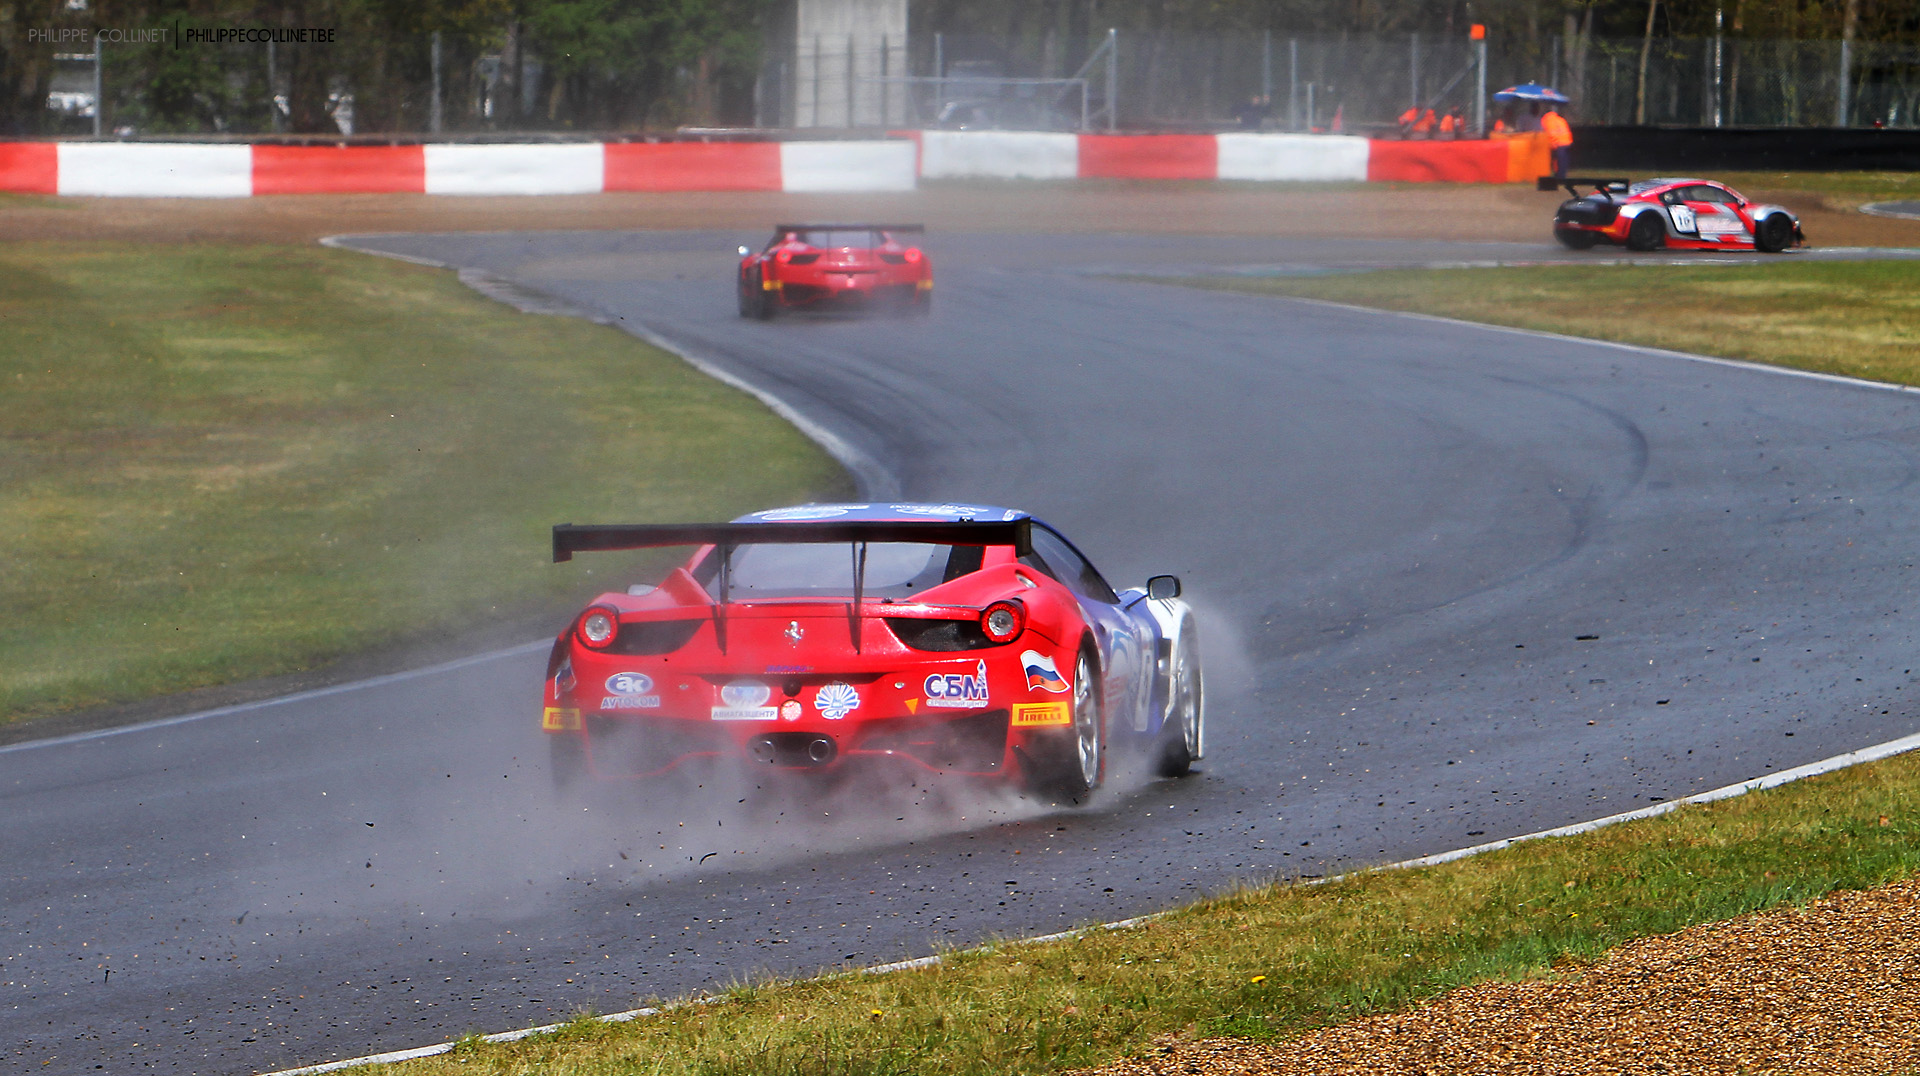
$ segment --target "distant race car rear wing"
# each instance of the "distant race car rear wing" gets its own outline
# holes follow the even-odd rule
[[[926,231],[924,225],[917,224],[851,223],[813,223],[809,224],[776,224],[774,231],[783,234],[796,232],[841,230],[850,231],[862,230],[903,234],[922,234]]]
[[[679,546],[712,545],[724,548],[765,543],[884,543],[901,542],[958,545],[1012,545],[1020,556],[1031,552],[1031,518],[1008,521],[834,520],[744,523],[627,525],[614,524],[554,525],[552,533],[553,562],[571,561],[573,553]]]
[[[1570,195],[1576,198],[1580,197],[1577,187],[1582,186],[1592,187],[1596,193],[1613,194],[1623,194],[1628,191],[1631,181],[1625,178],[1607,178],[1542,176],[1537,178],[1537,190],[1543,192],[1555,191],[1564,187]]]

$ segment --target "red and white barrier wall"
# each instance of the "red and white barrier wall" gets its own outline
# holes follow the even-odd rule
[[[484,195],[578,194],[611,191],[763,191],[818,192],[905,191],[915,188],[916,147],[906,140],[819,142],[492,144],[439,144],[404,146],[296,146],[154,143],[0,143],[0,190],[77,196],[222,197],[296,193],[410,193]]]
[[[1122,135],[968,131],[916,131],[892,140],[698,143],[444,144],[401,146],[287,146],[228,144],[44,142],[0,144],[0,191],[84,196],[221,197],[300,193],[416,193],[470,195],[529,195],[643,191],[883,192],[913,190],[919,177],[1065,180],[1095,178],[1167,180],[1526,182],[1549,171],[1547,143],[1540,136],[1464,141],[1382,141],[1349,136],[1251,133]]]
[[[1090,178],[1297,181],[1528,182],[1551,170],[1545,141],[1537,136],[1483,140],[1439,141],[1390,141],[1351,136],[1252,133],[1119,135],[1012,132],[928,131],[908,132],[921,146],[920,176],[927,178],[1071,179]]]

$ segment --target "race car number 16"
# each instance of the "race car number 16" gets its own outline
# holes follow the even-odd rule
[[[1694,211],[1691,207],[1680,205],[1670,206],[1670,210],[1675,230],[1683,232],[1692,232],[1697,230],[1697,224]]]

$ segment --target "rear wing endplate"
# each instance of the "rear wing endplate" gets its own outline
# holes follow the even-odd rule
[[[1031,552],[1031,518],[1007,521],[833,520],[792,522],[630,525],[615,524],[555,525],[552,532],[552,556],[555,563],[570,561],[574,553],[679,546],[714,545],[724,547],[772,543],[915,543],[988,546],[1012,545],[1020,556]]]

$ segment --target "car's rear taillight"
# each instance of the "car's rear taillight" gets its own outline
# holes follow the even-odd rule
[[[785,264],[790,263],[793,259],[793,253],[789,250],[781,250],[775,256],[776,261],[781,264]]]
[[[1015,601],[1006,600],[993,603],[983,610],[980,621],[981,630],[993,643],[1000,644],[1009,642],[1018,637],[1024,629],[1026,617],[1023,606]]]
[[[576,624],[576,634],[583,645],[596,650],[604,649],[611,645],[618,635],[619,623],[618,614],[615,610],[602,606],[588,607]]]
[[[922,260],[923,256],[922,252],[917,248],[908,248],[904,254],[906,261],[911,264],[917,264]]]

